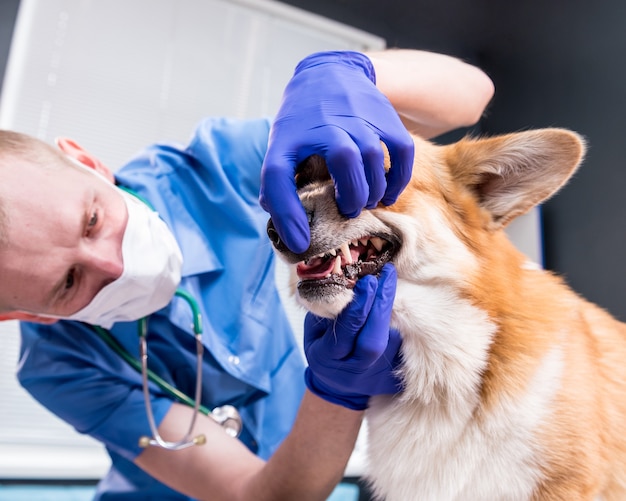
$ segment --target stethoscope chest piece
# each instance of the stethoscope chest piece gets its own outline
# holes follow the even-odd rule
[[[213,409],[209,415],[214,421],[224,428],[225,432],[230,436],[234,438],[238,437],[241,432],[243,427],[241,418],[236,408],[231,405],[224,405]]]

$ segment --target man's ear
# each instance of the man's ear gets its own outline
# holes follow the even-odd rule
[[[58,319],[38,315],[25,312],[18,311],[8,312],[9,313],[0,314],[0,321],[13,320],[19,320],[39,323],[46,324],[50,324],[55,323]]]
[[[113,183],[116,181],[111,170],[96,157],[87,151],[70,138],[62,137],[57,137],[55,141],[59,149],[69,156],[85,166],[93,169],[100,174]]]

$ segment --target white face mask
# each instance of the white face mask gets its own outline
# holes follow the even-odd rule
[[[181,279],[182,254],[176,240],[167,226],[152,209],[132,195],[116,187],[121,194],[126,204],[128,212],[128,220],[122,243],[123,271],[120,277],[100,290],[88,305],[65,319],[82,321],[109,329],[117,321],[133,321],[146,316],[166,306],[172,298]]]

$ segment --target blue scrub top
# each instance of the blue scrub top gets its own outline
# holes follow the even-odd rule
[[[205,350],[202,404],[209,408],[226,404],[237,406],[245,427],[240,438],[252,452],[267,460],[291,428],[304,390],[303,374],[304,362],[279,299],[274,280],[274,255],[265,233],[268,216],[259,206],[260,170],[267,147],[269,120],[206,119],[198,126],[188,146],[160,145],[149,147],[116,173],[117,181],[148,200],[174,233],[184,255],[181,286],[200,303]],[[138,445],[139,436],[151,434],[145,412],[140,375],[105,344],[89,326],[78,322],[60,321],[52,325],[21,323],[22,341],[18,380],[39,402],[80,431],[104,443],[112,459],[112,468],[98,487],[98,500],[130,499],[188,500],[149,476],[131,462],[142,450]],[[188,396],[194,396],[196,355],[191,310],[184,300],[175,296],[168,306],[149,317],[148,329],[149,367]],[[138,356],[137,322],[116,323],[110,332],[131,354]],[[150,390],[157,424],[164,417],[173,401],[154,385]],[[182,423],[181,437],[189,424]]]

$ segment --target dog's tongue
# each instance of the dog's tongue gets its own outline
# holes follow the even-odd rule
[[[329,259],[325,260],[321,258],[313,258],[306,264],[303,262],[298,263],[297,268],[296,267],[298,277],[305,280],[322,279],[332,272],[334,265],[334,259]]]

